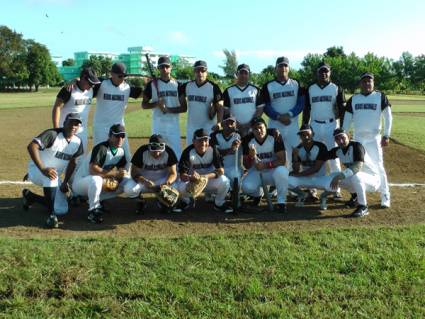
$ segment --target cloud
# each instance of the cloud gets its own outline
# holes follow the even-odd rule
[[[189,39],[186,34],[180,31],[174,31],[169,33],[168,34],[168,40],[176,44],[185,44],[189,42]]]

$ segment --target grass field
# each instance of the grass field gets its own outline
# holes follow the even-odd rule
[[[192,236],[176,239],[145,239],[17,240],[1,239],[2,255],[0,262],[0,317],[29,318],[40,317],[165,318],[367,318],[419,318],[425,316],[423,289],[425,282],[425,254],[424,225],[401,228],[383,228],[305,232],[203,237]]]
[[[136,220],[131,211],[122,212],[122,216],[108,215],[115,221],[100,228],[84,224],[79,215],[65,220],[67,228],[51,231],[41,228],[39,220],[45,217],[41,208],[25,212],[18,210],[20,189],[1,185],[0,198],[0,318],[279,318],[425,318],[425,212],[421,205],[425,199],[423,188],[393,191],[393,207],[389,210],[379,210],[372,206],[370,216],[359,221],[341,218],[347,211],[337,207],[321,215],[308,206],[305,211],[292,211],[287,219],[277,216],[254,215],[240,216],[233,220],[206,211],[189,213],[183,216],[165,217],[153,212]],[[27,158],[24,149],[30,138],[50,123],[50,110],[57,88],[36,93],[0,94],[0,113],[5,121],[0,172],[3,179],[15,179],[22,176]],[[393,96],[392,100],[394,114],[393,139],[422,153],[394,144],[387,153],[391,177],[405,182],[416,181],[423,183],[425,155],[425,97]],[[150,111],[141,111],[139,100],[130,104],[126,117],[126,125],[131,137],[150,136]],[[12,163],[19,172],[15,175],[4,168]],[[16,149],[11,150],[5,146],[12,138]],[[181,117],[181,129],[184,136],[185,117]],[[377,194],[370,194],[371,201],[376,201]],[[140,143],[135,137],[132,143]]]

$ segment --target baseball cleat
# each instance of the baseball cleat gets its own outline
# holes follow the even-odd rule
[[[276,209],[278,213],[282,214],[286,214],[287,212],[287,208],[285,203],[278,203],[276,206],[277,209]]]
[[[47,218],[46,222],[46,226],[49,228],[58,228],[59,226],[58,220],[56,215],[52,214]]]
[[[304,203],[307,196],[308,195],[304,192],[300,193],[299,193],[297,197],[297,202],[295,203],[295,207],[304,207]]]
[[[97,223],[98,224],[103,222],[103,216],[102,218],[103,212],[98,208],[96,208],[92,210],[89,210],[88,216],[88,220],[93,223]]]
[[[351,208],[355,207],[357,204],[357,195],[356,193],[352,193],[351,196],[350,200],[345,202],[346,203],[344,203],[346,207]]]
[[[147,206],[147,205],[146,201],[142,200],[141,200],[137,202],[136,213],[140,215],[144,213]]]
[[[333,196],[333,199],[339,201],[337,200],[342,200],[343,197],[342,196],[341,192],[337,191],[339,192],[335,192]]]
[[[321,197],[320,200],[320,210],[327,210],[328,206],[327,208],[327,198],[325,197]]]
[[[369,214],[368,207],[363,205],[358,205],[358,206],[355,211],[351,214],[350,213],[349,217],[353,217],[355,218],[367,216]]]
[[[261,201],[262,197],[260,196],[258,197],[253,197],[253,199],[250,205],[251,206],[255,207],[259,205]]]
[[[182,212],[189,209],[194,207],[195,205],[194,199],[191,197],[187,198],[181,198],[177,205],[175,207],[176,209],[180,209]]]
[[[227,205],[227,204],[224,203],[223,205],[219,206],[215,204],[214,205],[214,210],[228,214],[233,213],[234,211],[232,207]]]
[[[381,195],[381,208],[386,209],[386,208],[390,208],[390,195],[388,194],[385,194]]]
[[[28,195],[30,191],[27,189],[23,189],[22,192],[22,201],[23,209],[26,211],[30,208],[31,204],[32,204],[28,197]]]

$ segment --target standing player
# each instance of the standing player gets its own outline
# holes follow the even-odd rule
[[[382,148],[389,145],[389,137],[391,132],[392,118],[391,106],[385,94],[374,89],[374,74],[365,72],[360,76],[360,84],[361,92],[352,96],[347,102],[343,125],[344,129],[348,131],[352,123],[354,124],[354,139],[362,144],[366,151],[366,163],[375,169],[375,171],[380,177],[381,208],[390,208],[390,192],[386,173],[384,168]],[[381,138],[381,117],[384,122],[383,136]]]
[[[368,210],[366,194],[367,191],[372,192],[376,191],[378,189],[380,182],[380,178],[368,165],[364,160],[365,150],[361,143],[354,141],[350,141],[346,132],[342,129],[335,129],[334,134],[335,140],[338,146],[332,149],[328,154],[330,159],[334,159],[339,158],[345,169],[343,170],[334,177],[331,183],[331,188],[336,190],[339,187],[343,188],[351,193],[356,195],[358,205],[354,212],[349,216],[354,217],[362,217],[369,214]]]
[[[101,84],[95,73],[91,68],[84,68],[80,74],[80,79],[75,82],[70,91],[66,86],[62,88],[57,95],[52,111],[53,128],[60,128],[69,113],[77,113],[81,115],[82,123],[78,130],[77,134],[82,140],[84,151],[87,151],[87,147],[88,139],[87,135],[88,125],[88,118],[91,104],[93,97],[93,90],[92,88],[94,85]]]
[[[317,69],[317,82],[308,88],[306,98],[306,102],[303,113],[303,123],[308,124],[309,122],[314,133],[314,140],[318,141],[326,145],[327,149],[329,150],[335,147],[335,141],[333,135],[334,130],[339,126],[339,119],[343,119],[345,103],[345,96],[343,90],[338,86],[331,82],[331,70],[328,64],[321,62]],[[338,160],[331,160],[329,163],[330,173],[339,172],[341,169]]]
[[[169,57],[163,56],[158,59],[158,66],[160,73],[160,77],[149,82],[146,87],[143,94],[142,109],[153,109],[152,120],[152,134],[160,134],[165,140],[168,145],[175,151],[177,158],[179,158],[181,154],[181,139],[179,123],[179,113],[185,113],[187,109],[186,103],[180,107],[179,94],[178,95],[180,85],[176,80],[171,77],[171,71],[172,69]]]
[[[224,175],[224,171],[222,159],[217,149],[209,144],[209,136],[207,131],[203,129],[199,129],[194,132],[193,140],[193,144],[189,146],[183,151],[181,159],[179,163],[180,183],[178,187],[183,201],[189,208],[191,200],[187,192],[187,186],[189,182],[196,182],[201,176],[205,176],[209,180],[204,191],[216,194],[214,205],[214,209],[226,213],[232,213],[234,210],[225,203],[225,198],[230,188],[230,180]]]
[[[213,126],[217,124],[217,113],[222,111],[222,94],[220,88],[214,83],[207,79],[208,72],[207,67],[207,62],[200,60],[194,63],[194,68],[195,80],[183,84],[180,88],[180,102],[182,106],[187,105],[188,112],[186,138],[186,146],[191,144],[194,131],[199,128],[203,128],[210,132]]]
[[[166,185],[170,186],[176,181],[177,175],[177,158],[173,150],[167,145],[161,135],[154,134],[150,137],[148,145],[143,145],[134,153],[132,160],[131,175],[132,179],[125,186],[124,192],[130,197],[141,197],[140,194],[149,192],[154,193],[159,191],[161,185]],[[138,204],[137,212],[142,213],[146,206],[146,202],[142,200]],[[177,208],[173,208],[172,212],[181,212],[181,210],[177,210]],[[168,207],[160,207],[168,211]]]
[[[76,166],[76,159],[84,153],[81,139],[76,134],[82,122],[80,115],[77,113],[69,113],[66,117],[62,128],[49,129],[34,138],[28,146],[28,150],[31,160],[28,165],[28,178],[35,184],[43,187],[44,196],[37,195],[25,188],[22,193],[24,209],[28,209],[31,204],[35,202],[47,206],[49,216],[46,222],[47,226],[53,228],[58,228],[58,221],[55,210],[58,189],[64,193],[68,192],[68,182]],[[65,176],[61,183],[60,176],[65,170]]]
[[[242,172],[241,162],[242,154],[239,147],[241,144],[241,137],[236,127],[236,120],[234,116],[227,114],[225,119],[222,122],[222,129],[211,134],[211,140],[210,142],[211,146],[216,147],[223,159],[224,167],[224,173],[227,178],[231,181],[236,177],[239,181],[241,180]]]
[[[282,139],[280,135],[274,134],[273,130],[268,130],[265,121],[260,117],[251,120],[251,133],[243,138],[242,145],[245,167],[248,168],[248,173],[244,178],[242,182],[242,189],[244,193],[254,197],[254,205],[258,205],[263,194],[260,172],[262,173],[262,177],[266,185],[275,186],[277,191],[277,207],[279,212],[286,213],[286,198],[288,187],[288,170],[285,166],[285,148]]]
[[[103,214],[104,210],[101,204],[101,200],[112,198],[117,196],[123,189],[125,185],[129,180],[126,176],[127,159],[126,152],[123,146],[126,135],[124,126],[120,124],[115,124],[110,127],[109,136],[107,140],[96,145],[90,154],[79,167],[75,175],[72,185],[73,192],[80,196],[88,196],[89,203],[88,220],[94,223],[101,223],[103,220]],[[117,191],[105,192],[102,190],[104,179],[111,177],[117,179],[120,183]]]
[[[119,123],[124,126],[124,115],[127,105],[129,97],[136,99],[142,94],[142,88],[130,86],[125,80],[126,75],[126,66],[122,63],[116,63],[112,65],[111,72],[111,78],[104,80],[101,84],[94,87],[94,94],[96,97],[96,108],[93,121],[93,145],[96,145],[105,141],[108,139],[110,127],[115,124]],[[123,145],[127,158],[128,165],[130,161],[130,151],[128,139],[125,139]]]
[[[260,95],[260,89],[249,82],[250,72],[250,67],[246,64],[242,64],[237,67],[237,76],[236,83],[225,90],[223,94],[223,102],[225,110],[229,112],[237,120],[237,127],[241,135],[244,136],[248,134],[250,127],[250,122],[253,118],[262,116],[264,104]]]
[[[275,71],[277,75],[275,79],[266,83],[262,89],[263,99],[266,105],[264,110],[270,119],[269,124],[269,128],[277,128],[280,132],[282,136],[286,151],[287,168],[291,169],[292,149],[298,145],[299,141],[297,134],[299,128],[298,123],[298,115],[302,112],[304,105],[304,91],[299,85],[297,81],[289,78],[289,60],[285,57],[279,57],[276,61]]]

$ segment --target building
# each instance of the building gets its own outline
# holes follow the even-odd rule
[[[128,53],[117,54],[101,52],[89,52],[85,51],[81,52],[75,52],[74,55],[75,64],[72,66],[61,66],[58,68],[65,81],[71,80],[79,76],[81,68],[85,61],[89,59],[91,55],[111,58],[113,62],[121,62],[125,64],[127,68],[127,73],[131,74],[142,75],[144,74],[142,70],[146,62],[146,54],[149,54],[149,57],[153,65],[156,66],[158,58],[161,56],[170,56],[171,62],[176,62],[183,59],[192,64],[195,60],[195,57],[190,56],[167,54],[169,53],[160,53],[154,52],[153,48],[147,46],[143,47],[131,47],[127,49]]]

